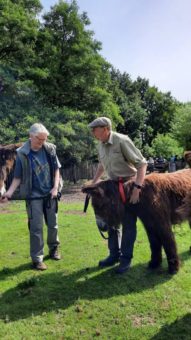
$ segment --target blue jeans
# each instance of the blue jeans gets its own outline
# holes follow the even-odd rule
[[[136,226],[137,216],[136,216],[131,212],[126,210],[125,213],[122,223],[122,231],[113,229],[109,229],[108,248],[109,248],[110,256],[115,257],[119,257],[122,259],[127,260],[127,262],[130,262],[133,256],[134,243],[136,239],[137,231]]]

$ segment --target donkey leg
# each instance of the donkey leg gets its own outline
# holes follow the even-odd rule
[[[167,257],[168,265],[168,270],[170,274],[175,274],[178,272],[180,265],[180,261],[177,252],[177,248],[175,238],[170,226],[166,226],[161,233],[162,238],[161,240]]]
[[[162,244],[159,237],[157,235],[154,231],[154,229],[148,228],[146,230],[150,245],[151,253],[151,259],[148,264],[148,268],[152,269],[156,269],[157,268],[161,265],[162,261]]]

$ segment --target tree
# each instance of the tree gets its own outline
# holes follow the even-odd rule
[[[170,93],[163,93],[159,91],[155,86],[151,87],[150,88],[148,80],[138,77],[134,84],[134,89],[139,93],[142,103],[142,107],[147,111],[147,115],[145,123],[148,129],[150,126],[150,133],[152,130],[152,134],[147,135],[146,138],[148,144],[151,145],[152,140],[156,137],[157,133],[165,134],[169,132],[171,127],[171,123],[173,119],[176,107],[178,104],[176,100],[174,100]]]
[[[120,124],[118,125],[118,129],[121,133],[128,134],[133,140],[138,139],[140,139],[141,144],[143,144],[145,139],[145,128],[146,128],[144,124],[146,116],[146,112],[141,106],[139,99],[135,100],[137,101],[130,102],[128,103],[127,101],[121,105],[121,114],[123,118],[124,122],[124,124]]]
[[[12,66],[21,65],[29,66],[31,64],[29,59],[34,58],[34,46],[38,33],[39,22],[36,17],[39,12],[42,8],[39,0],[30,0],[26,1],[20,0],[15,1],[13,0],[1,0],[0,7],[0,34],[1,38],[0,43],[0,60]]]
[[[112,118],[114,124],[121,121],[118,110],[108,86],[111,81],[109,70],[110,66],[99,53],[101,44],[93,39],[93,32],[84,30],[89,22],[86,14],[79,15],[75,0],[71,4],[61,1],[44,16],[44,21],[40,24],[35,16],[40,8],[38,1],[7,0],[2,2],[2,11],[3,15],[0,28],[4,38],[1,43],[2,60],[0,64],[0,108],[1,128],[0,144],[25,140],[28,136],[28,129],[31,124],[37,121],[44,123],[51,132],[50,139],[57,144],[59,155],[61,155],[62,162],[66,165],[77,163],[84,159],[95,157],[95,143],[88,130],[87,125],[89,121],[102,114]],[[8,32],[2,32],[6,26]],[[17,33],[15,40],[11,38]],[[10,45],[6,44],[10,39]],[[14,25],[16,18],[18,22]],[[18,11],[20,15],[15,15]],[[29,38],[31,31],[31,41]]]
[[[191,104],[190,102],[188,103],[179,105],[176,110],[175,113],[174,120],[173,118],[171,130],[174,137],[184,149],[185,150],[191,150],[191,134],[190,130],[191,112]]]
[[[43,94],[50,106],[57,106],[61,107],[66,106],[73,109],[87,112],[91,121],[97,114],[108,115],[116,120],[118,115],[118,108],[114,102],[111,93],[107,90],[111,81],[109,70],[110,66],[100,54],[101,44],[97,41],[93,39],[93,32],[86,29],[89,24],[89,20],[86,14],[78,15],[78,7],[75,1],[68,3],[61,1],[52,8],[51,11],[43,16],[43,23],[39,33],[36,49],[38,70],[42,70],[39,73],[35,71],[31,76],[35,83]]]
[[[177,102],[171,97],[170,93],[163,94],[155,87],[150,87],[147,79],[139,77],[133,82],[130,77],[126,72],[122,74],[118,70],[112,69],[111,72],[112,84],[111,88],[116,102],[118,105],[120,110],[120,114],[124,121],[124,124],[118,124],[118,131],[129,135],[140,148],[145,153],[151,144],[152,140],[156,137],[157,133],[169,133]]]
[[[111,88],[115,101],[119,107],[121,117],[124,119],[118,124],[117,129],[120,133],[128,134],[136,143],[140,147],[142,147],[143,141],[145,137],[145,121],[147,113],[141,106],[141,101],[138,95],[134,92],[133,87],[133,83],[131,80],[130,76],[126,73],[121,74],[119,70],[116,71],[113,67],[111,73],[111,77],[112,81]]]
[[[27,139],[29,125],[37,121],[44,123],[51,132],[50,139],[56,144],[63,163],[66,165],[78,163],[85,159],[96,159],[95,142],[87,128],[87,124],[98,116],[103,115],[111,118],[114,126],[120,132],[128,134],[142,151],[147,150],[157,133],[167,133],[174,115],[174,109],[177,104],[173,100],[170,94],[163,94],[154,87],[150,88],[148,80],[138,78],[134,83],[127,72],[122,74],[114,69],[100,54],[101,43],[94,39],[94,33],[87,28],[90,22],[86,13],[79,15],[76,1],[67,2],[62,0],[39,20],[39,15],[41,8],[39,0],[2,0],[0,4],[0,32],[1,36],[0,47],[0,110],[1,128],[0,143],[7,143]]]
[[[158,133],[154,140],[153,139],[152,144],[150,150],[149,150],[151,155],[156,156],[162,156],[167,159],[171,159],[169,158],[173,155],[177,155],[182,156],[183,150],[183,149],[179,144],[173,137],[171,134],[160,134]]]

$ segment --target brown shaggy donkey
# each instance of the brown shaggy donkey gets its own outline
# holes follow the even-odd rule
[[[191,193],[190,193],[185,197],[183,205],[179,208],[177,210],[178,214],[179,213],[182,220],[188,220],[191,226]],[[191,251],[191,246],[190,249]]]
[[[150,244],[151,252],[151,259],[148,266],[153,269],[159,267],[162,261],[162,246],[164,249],[167,257],[169,273],[174,274],[179,270],[180,261],[177,252],[176,244],[172,228],[173,224],[181,223],[183,219],[177,210],[182,204],[184,199],[191,190],[191,169],[185,169],[177,172],[160,174],[156,173],[149,174],[145,178],[144,185],[141,191],[139,203],[133,205],[128,203],[133,185],[133,180],[124,183],[124,190],[128,201],[124,204],[121,199],[118,187],[118,182],[110,180],[102,181],[93,185],[85,186],[82,190],[83,192],[91,195],[92,199],[92,203],[96,217],[111,228],[117,228],[121,223],[125,209],[129,209],[141,219],[147,233]],[[191,213],[189,209],[189,220],[191,223]]]
[[[6,181],[7,183],[8,178],[11,173],[13,169],[16,157],[16,149],[20,147],[23,144],[21,143],[15,143],[17,144],[1,145],[0,146],[0,197],[2,196],[5,191]],[[11,182],[11,177],[10,180]]]
[[[178,208],[177,212],[180,214],[180,218],[183,220],[188,220],[191,226],[191,192],[189,192],[185,198],[184,201],[183,205],[179,208]],[[184,154],[188,164],[191,165],[191,152],[189,151],[188,151]],[[190,250],[191,252],[191,248],[190,246]]]

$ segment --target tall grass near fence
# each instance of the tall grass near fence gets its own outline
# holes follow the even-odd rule
[[[93,339],[97,337],[101,339],[157,339],[181,339],[190,340],[191,333],[191,256],[188,250],[191,243],[191,234],[187,224],[175,229],[175,234],[182,263],[182,267],[177,275],[173,276],[168,275],[166,259],[160,270],[153,272],[147,271],[147,264],[150,254],[149,246],[146,235],[140,223],[138,225],[138,235],[135,247],[133,263],[132,267],[128,273],[122,276],[117,276],[112,268],[102,270],[97,267],[98,260],[107,255],[107,248],[106,243],[100,236],[96,228],[92,209],[90,208],[85,216],[82,212],[83,203],[60,203],[59,218],[62,260],[57,262],[51,261],[45,257],[45,261],[48,266],[48,271],[38,272],[30,269],[29,246],[27,224],[24,203],[16,203],[0,206],[0,278],[1,282],[0,291],[0,339]],[[45,256],[48,252],[47,246],[45,247]]]

